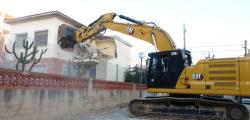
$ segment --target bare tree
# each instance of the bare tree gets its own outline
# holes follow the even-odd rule
[[[37,53],[39,53],[39,49],[38,51],[37,46],[33,41],[30,45],[29,42],[27,40],[23,40],[23,46],[21,46],[25,49],[24,50],[23,52],[20,52],[19,56],[18,53],[16,51],[16,43],[15,41],[12,47],[12,51],[8,50],[5,44],[5,51],[10,54],[13,54],[15,58],[17,61],[16,66],[16,70],[19,70],[19,66],[21,63],[21,71],[26,71],[25,67],[26,67],[27,64],[31,63],[31,65],[29,69],[27,70],[30,71],[31,71],[34,66],[34,65],[39,63],[42,57],[42,55],[46,53],[47,49],[44,50],[44,48],[40,53],[40,54],[38,58],[36,58]],[[29,50],[31,50],[32,47],[33,49],[30,53]]]

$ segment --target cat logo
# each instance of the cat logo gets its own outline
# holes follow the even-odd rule
[[[129,34],[130,35],[134,34],[134,28],[129,27],[128,26],[127,31]]]
[[[200,73],[194,73],[193,75],[192,73],[192,78],[195,80],[202,80],[203,79],[203,75]]]

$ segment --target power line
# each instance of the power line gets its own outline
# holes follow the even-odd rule
[[[242,50],[212,50],[208,51],[193,51],[190,53],[202,53],[215,52],[231,52],[244,51]]]
[[[236,46],[241,46],[243,44],[232,44],[228,45],[218,45],[204,46],[197,46],[187,47],[190,48],[196,48],[209,47],[223,47]]]

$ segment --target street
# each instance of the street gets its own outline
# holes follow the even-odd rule
[[[113,109],[112,111],[110,111],[103,113],[95,115],[84,116],[79,119],[76,120],[144,120],[139,118],[134,118],[130,117],[128,111],[127,113],[127,108],[117,108]],[[250,112],[250,104],[249,104],[247,105],[246,105]]]
[[[129,113],[127,112],[127,108],[117,108],[113,109],[112,111],[110,111],[103,113],[95,115],[84,116],[77,120],[141,120],[143,119],[134,118],[130,117]]]

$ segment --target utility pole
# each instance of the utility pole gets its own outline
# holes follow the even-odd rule
[[[243,47],[245,52],[244,56],[247,56],[248,53],[246,52],[248,51],[247,46],[247,40],[244,40],[244,47]]]
[[[208,51],[208,57],[207,55],[206,59],[210,59],[211,58],[210,51]]]
[[[184,46],[184,50],[186,50],[186,31],[185,24],[183,24],[183,34]]]
[[[140,66],[140,84],[142,84],[142,71],[143,73],[142,66],[142,61],[145,56],[144,52],[140,52],[139,55],[140,61],[141,59]],[[142,92],[140,88],[140,98],[142,98]]]

